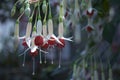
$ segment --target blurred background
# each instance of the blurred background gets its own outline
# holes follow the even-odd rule
[[[62,54],[62,65],[60,69],[58,68],[59,56],[60,51],[56,48],[51,51],[47,56],[47,61],[46,65],[44,62],[45,56],[45,54],[42,54],[42,58],[43,64],[39,64],[39,57],[36,58],[35,70],[36,72],[35,76],[32,76],[32,60],[30,56],[28,54],[26,57],[25,67],[22,67],[23,57],[24,56],[17,56],[22,53],[23,53],[25,49],[24,48],[21,44],[22,44],[21,40],[17,42],[14,37],[14,33],[15,23],[17,18],[20,14],[19,12],[21,7],[21,3],[17,5],[17,10],[15,16],[11,17],[11,10],[14,4],[17,0],[4,0],[0,1],[0,80],[102,80],[104,79],[100,77],[102,72],[104,72],[105,80],[120,80],[120,15],[119,17],[120,11],[120,0],[92,0],[93,4],[93,8],[97,9],[98,16],[92,19],[98,22],[94,22],[95,26],[99,26],[102,30],[98,38],[98,35],[94,36],[92,40],[95,40],[93,41],[89,40],[87,36],[88,35],[86,31],[80,29],[87,25],[87,19],[85,15],[84,17],[84,6],[80,11],[79,15],[77,19],[75,14],[74,13],[75,8],[74,6],[75,0],[66,0],[66,10],[67,12],[65,18],[66,16],[65,27],[65,37],[69,37],[73,36],[73,42],[70,42],[66,41],[66,43],[65,47],[61,50]],[[54,25],[54,31],[55,35],[59,35],[57,34],[58,24],[58,20],[59,4],[60,0],[50,0],[50,4],[52,9],[52,13]],[[22,36],[25,34],[27,22],[28,22],[28,18],[24,15],[23,15],[20,20],[20,36]],[[94,79],[90,78],[91,74],[91,69],[92,71],[96,70],[98,75],[98,79],[94,78]],[[86,45],[88,45],[89,43],[90,50],[86,51]],[[51,64],[51,56],[54,60],[54,64]],[[79,5],[80,3],[85,0],[78,0]],[[87,59],[83,57],[87,55]],[[93,67],[95,68],[91,68],[91,65],[95,66]],[[80,17],[79,16],[80,15],[82,15],[82,18]],[[91,53],[90,55],[86,53]],[[82,74],[85,74],[84,77]],[[43,13],[40,14],[43,15]],[[101,67],[102,64],[102,69]],[[94,77],[96,76],[95,74]]]

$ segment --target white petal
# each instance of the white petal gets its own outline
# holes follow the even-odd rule
[[[89,9],[88,7],[88,12],[91,13],[92,13],[93,8],[92,10],[91,6]]]
[[[63,45],[55,35],[52,35],[52,37],[57,41],[55,42],[59,42],[58,43]]]
[[[24,35],[23,37],[19,37],[19,39],[24,39],[25,37]]]
[[[26,38],[26,42],[29,48],[30,48],[31,40],[30,38]]]
[[[35,47],[31,47],[31,52],[35,52],[37,50],[37,46],[33,46]]]
[[[70,40],[74,37],[67,38],[63,37],[61,38],[68,41],[72,41],[74,40]]]

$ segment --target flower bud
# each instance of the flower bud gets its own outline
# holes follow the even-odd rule
[[[26,4],[25,13],[25,15],[29,17],[31,12],[30,5],[31,4]]]
[[[46,0],[43,1],[42,10],[45,15],[47,9]]]
[[[16,6],[14,6],[11,11],[11,16],[14,16],[16,12]]]
[[[24,12],[24,8],[23,6],[20,10],[20,13],[23,13]]]

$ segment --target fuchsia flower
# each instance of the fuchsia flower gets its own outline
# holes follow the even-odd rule
[[[92,17],[94,14],[94,9],[90,7],[86,12],[87,16]]]
[[[90,0],[88,2],[88,8],[86,12],[86,14],[88,17],[92,17],[93,16],[95,12],[94,8],[92,8],[92,1]]]
[[[48,37],[47,35],[48,39],[48,44],[51,45],[55,45],[56,43],[60,43],[61,45],[61,43],[58,38],[54,35],[53,30],[53,23],[52,19],[49,19],[48,22]]]
[[[34,41],[36,46],[37,46],[41,47],[44,43],[44,40],[42,34],[42,23],[40,19],[37,21],[37,36],[36,36]]]
[[[86,31],[90,33],[94,30],[94,27],[90,25],[87,25],[86,27]]]
[[[27,16],[28,18],[29,16],[29,21],[26,28],[26,32],[25,36],[21,37],[19,37],[19,25],[17,21],[16,23],[16,27],[15,31],[16,29],[15,36],[19,39],[23,39],[22,44],[26,50],[21,54],[18,56],[24,56],[23,61],[23,67],[25,64],[25,58],[28,51],[29,51],[29,55],[32,57],[33,63],[33,73],[32,73],[34,76],[35,72],[35,57],[39,55],[40,57],[40,63],[42,63],[41,54],[41,52],[45,53],[45,56],[47,52],[48,54],[48,52],[42,50],[42,49],[46,50],[50,49],[49,50],[55,47],[58,47],[60,49],[59,68],[61,67],[61,51],[63,47],[64,49],[65,45],[65,41],[71,41],[72,37],[68,38],[65,38],[63,35],[64,33],[63,18],[61,18],[61,16],[63,16],[65,15],[61,12],[60,11],[60,20],[58,28],[58,37],[55,36],[53,29],[53,23],[51,15],[51,12],[49,13],[50,15],[49,14],[48,25],[48,29],[47,26],[46,22],[47,10],[47,5],[46,0],[43,1],[43,4],[42,9],[44,9],[45,16],[43,22],[43,26],[42,23],[40,16],[40,8],[39,10],[40,5],[38,4],[39,5],[35,5],[32,15],[30,17],[31,11],[29,2],[32,1],[33,4],[34,2],[39,1],[37,0],[29,0],[31,1],[26,1],[26,6],[24,7],[26,7],[25,11],[24,11]],[[36,6],[38,6],[39,16],[37,17],[36,15],[36,19],[33,27],[33,31],[32,28],[32,20],[34,12],[34,11],[36,8]],[[63,10],[63,6],[60,6],[61,8],[61,10]],[[51,62],[53,65],[53,60]],[[46,59],[45,62],[46,64]],[[63,1],[62,4],[63,5]],[[49,10],[51,11],[51,9]],[[49,53],[51,53],[50,51]]]
[[[59,23],[58,32],[58,39],[64,39],[62,40],[73,41],[71,40],[72,38],[73,37],[67,38],[66,38],[63,36],[64,32],[63,22],[61,22]]]

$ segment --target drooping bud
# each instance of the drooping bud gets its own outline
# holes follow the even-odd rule
[[[24,7],[20,8],[20,13],[23,13],[24,11]]]
[[[46,0],[43,1],[42,10],[45,15],[47,8]]]
[[[16,12],[16,6],[14,6],[11,11],[11,16],[14,16]]]
[[[26,5],[25,12],[26,16],[28,16],[29,17],[31,12],[30,5],[28,2]]]

